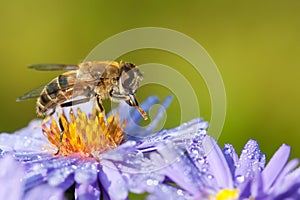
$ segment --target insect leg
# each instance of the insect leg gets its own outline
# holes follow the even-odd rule
[[[111,100],[118,102],[122,100],[126,102],[129,106],[135,107],[140,113],[144,119],[145,120],[147,120],[148,119],[147,114],[140,106],[139,108],[139,105],[134,95],[122,95],[111,92],[110,91]]]
[[[138,101],[137,101],[135,96],[134,95],[130,95],[130,99],[125,102],[131,106],[135,107],[140,113],[144,119],[145,120],[149,119],[148,118],[147,113],[140,107],[139,106]]]
[[[59,143],[57,147],[58,147],[58,149],[56,153],[54,154],[55,156],[59,154],[61,145],[62,145],[62,141],[64,133],[64,129],[61,118],[59,118],[59,125],[61,130],[60,134]]]
[[[46,123],[51,117],[55,112],[57,110],[55,109],[56,108],[52,109],[51,113],[48,114],[50,115],[48,115],[42,120],[42,124]]]
[[[105,112],[104,109],[104,107],[103,107],[101,98],[97,95],[96,96],[97,100],[97,104],[101,112]]]
[[[106,125],[109,127],[106,117],[105,110],[102,103],[102,100],[99,95],[96,95],[96,97],[97,105],[99,109],[102,114],[103,119]]]
[[[80,104],[85,103],[91,100],[90,99],[89,97],[87,98],[77,100],[71,101],[66,102],[60,105],[62,107],[70,107],[71,106]]]

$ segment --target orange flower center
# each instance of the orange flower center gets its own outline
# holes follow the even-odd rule
[[[79,155],[82,157],[93,157],[97,159],[101,153],[111,150],[115,148],[120,145],[123,139],[123,132],[126,123],[124,121],[121,125],[119,115],[114,116],[114,115],[109,116],[106,122],[106,119],[101,112],[97,112],[94,108],[92,115],[87,115],[79,109],[77,110],[77,114],[76,116],[71,108],[69,115],[70,120],[68,121],[66,116],[63,111],[59,116],[61,123],[62,129],[64,130],[63,135],[62,142],[60,148],[59,154],[65,156],[73,154]],[[51,118],[50,125],[47,126],[45,122],[42,126],[42,129],[49,142],[57,149],[59,145],[60,136],[61,130],[56,120],[52,116]]]

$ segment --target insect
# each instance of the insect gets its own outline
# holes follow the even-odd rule
[[[139,86],[139,81],[143,78],[141,73],[137,67],[132,63],[109,61],[91,61],[78,64],[79,65],[49,64],[42,64],[32,65],[28,68],[45,71],[50,70],[71,70],[60,75],[51,81],[47,85],[35,89],[18,98],[17,101],[20,101],[33,98],[37,98],[37,115],[43,115],[47,113],[47,111],[52,110],[51,114],[54,113],[57,106],[66,107],[87,102],[94,98],[96,98],[98,106],[101,112],[105,110],[102,104],[102,100],[109,98],[111,101],[116,102],[124,101],[129,105],[135,107],[140,112],[144,119],[148,119],[146,113],[140,108],[136,99],[135,94]],[[75,100],[72,99],[82,96],[83,98]]]
[[[146,121],[147,115],[145,111],[140,108],[135,96],[135,94],[139,86],[139,83],[142,79],[142,75],[137,66],[131,63],[121,61],[120,63],[113,61],[91,61],[87,62],[84,62],[77,65],[53,64],[38,64],[29,66],[29,68],[43,71],[66,70],[68,71],[51,80],[47,85],[35,89],[18,98],[17,101],[20,101],[33,98],[37,98],[37,103],[36,110],[38,115],[44,115],[48,113],[53,114],[58,106],[63,107],[67,107],[87,102],[93,99],[96,100],[99,110],[105,114],[102,100],[109,99],[113,102],[125,101],[128,105],[136,108],[141,114]]]

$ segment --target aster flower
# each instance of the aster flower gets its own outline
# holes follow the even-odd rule
[[[168,163],[169,158],[176,161],[168,165],[164,170],[166,175],[170,180],[169,185],[162,188],[157,188],[149,197],[149,199],[160,199],[170,197],[174,199],[208,199],[212,200],[247,199],[251,200],[264,199],[270,200],[279,199],[300,199],[300,168],[297,167],[299,163],[298,159],[294,159],[288,162],[288,160],[291,148],[287,145],[283,144],[276,152],[270,160],[268,164],[265,166],[266,159],[264,154],[260,151],[258,143],[254,140],[249,140],[243,149],[239,158],[232,145],[226,144],[223,150],[218,146],[215,140],[202,131],[202,133],[195,133],[194,139],[186,141],[190,145],[179,147],[181,146],[171,144],[162,150],[158,150],[156,155],[152,155],[153,162]],[[182,154],[183,150],[186,153]]]
[[[19,200],[24,199],[28,200],[39,199],[51,199],[55,200],[60,199],[64,199],[64,191],[58,188],[52,187],[48,185],[44,184],[40,185],[24,195],[24,182],[21,181],[25,173],[25,171],[22,166],[21,166],[15,161],[13,157],[8,155],[0,159],[0,167],[1,171],[0,176],[0,181],[1,185],[0,190],[0,199],[13,200]]]
[[[125,120],[132,120],[136,125],[142,117],[133,111],[131,118],[127,112],[107,118],[109,132],[105,126],[103,117],[95,113],[88,115],[79,111],[75,114],[70,110],[63,113],[59,117],[62,122],[65,132],[59,156],[53,156],[57,149],[59,130],[57,124],[57,119],[51,119],[50,124],[44,124],[40,126],[41,121],[37,120],[32,121],[29,126],[12,134],[0,134],[0,140],[1,158],[11,154],[21,165],[25,174],[22,178],[23,190],[24,195],[29,195],[39,187],[44,185],[65,191],[75,187],[75,199],[126,199],[129,191],[142,193],[149,190],[146,183],[151,179],[155,182],[163,182],[164,176],[159,173],[147,173],[150,171],[155,171],[155,166],[149,158],[145,157],[146,153],[151,151],[150,147],[141,149],[138,147],[141,143],[139,140],[133,141],[129,140],[121,144]],[[171,101],[171,97],[167,97],[163,104],[163,108],[158,112],[157,117],[144,129],[147,133],[152,130],[159,119],[163,111]],[[147,111],[154,104],[158,102],[157,97],[150,97],[140,106]],[[126,131],[131,132],[138,128],[142,133],[142,128],[136,126],[132,127],[128,126]],[[124,103],[116,110],[124,110]],[[137,179],[146,184],[138,184]],[[74,129],[80,130],[75,133]],[[45,137],[42,132],[47,136]]]
[[[299,198],[299,169],[293,170],[298,164],[298,160],[292,160],[287,165],[290,149],[287,145],[283,145],[274,155],[265,168],[265,156],[260,151],[256,141],[250,140],[246,145],[239,158],[232,145],[226,144],[223,152],[215,141],[205,132],[209,124],[200,118],[192,120],[175,128],[154,133],[153,130],[159,121],[164,111],[171,101],[172,97],[167,97],[152,122],[146,128],[140,127],[139,122],[142,118],[138,112],[121,103],[119,107],[111,112],[106,122],[101,114],[93,113],[87,115],[79,110],[74,114],[74,110],[65,110],[58,118],[53,118],[50,123],[36,128],[40,121],[32,121],[29,126],[12,134],[0,134],[0,140],[1,158],[10,155],[20,163],[25,175],[21,179],[21,196],[26,197],[32,195],[32,197],[44,187],[57,191],[75,191],[75,199],[127,199],[129,192],[141,194],[148,193],[147,200],[159,199],[266,199]],[[59,156],[54,156],[59,142],[59,129],[57,123],[59,118],[65,132]],[[157,97],[150,97],[140,106],[146,111],[154,104],[158,102]],[[41,134],[42,130],[46,137]]]

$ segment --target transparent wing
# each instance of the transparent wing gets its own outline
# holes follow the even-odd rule
[[[34,89],[23,95],[16,99],[17,102],[25,100],[39,97],[41,92],[45,87],[46,86],[41,86],[39,87]]]
[[[78,70],[79,68],[79,66],[77,65],[61,64],[33,64],[35,65],[31,65],[27,67],[29,68],[41,71],[49,71],[66,70]]]

